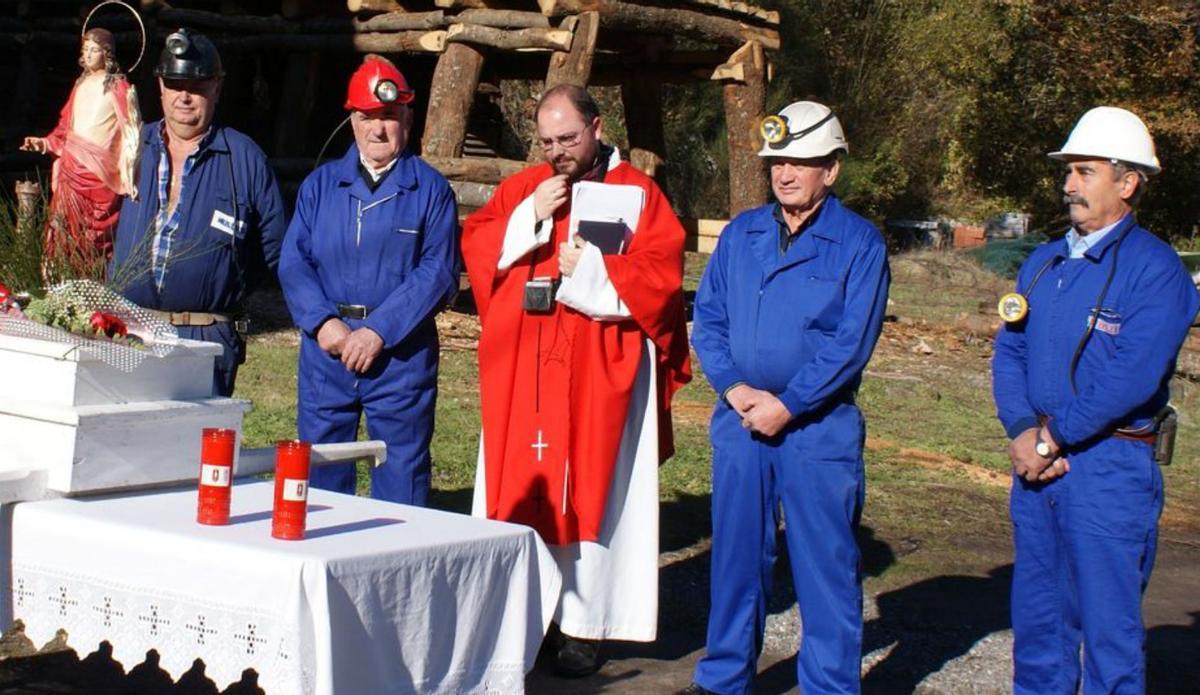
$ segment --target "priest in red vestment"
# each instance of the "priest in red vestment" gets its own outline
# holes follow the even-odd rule
[[[601,142],[603,124],[594,101],[583,88],[562,84],[543,95],[536,112],[538,136],[547,161],[501,182],[489,203],[466,219],[461,244],[482,327],[479,348],[482,432],[475,498],[475,514],[533,526],[548,544],[563,575],[563,589],[555,619],[564,638],[556,653],[558,670],[565,675],[583,675],[596,669],[599,639],[652,641],[656,636],[658,529],[657,466],[673,453],[670,407],[672,395],[690,379],[682,289],[684,231],[662,192],[651,179],[620,159],[617,150]],[[571,230],[572,185],[583,180],[616,185],[642,199],[640,216],[620,251],[606,253]]]
[[[43,251],[44,269],[53,281],[59,274],[71,277],[96,275],[103,270],[112,253],[113,236],[123,195],[136,196],[136,166],[139,159],[142,125],[135,90],[121,73],[116,59],[113,35],[107,29],[89,29],[83,36],[79,63],[83,70],[61,112],[57,127],[46,137],[25,137],[21,149],[56,156],[51,178],[52,192]]]

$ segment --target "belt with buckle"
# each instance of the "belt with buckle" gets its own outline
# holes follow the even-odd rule
[[[190,311],[174,312],[146,309],[150,313],[175,326],[200,327],[233,321],[232,317],[227,314],[208,312],[194,312]]]
[[[338,313],[340,318],[366,319],[370,314],[372,310],[368,307],[364,305],[352,304],[337,304]]]
[[[1137,430],[1125,430],[1121,428],[1117,428],[1110,433],[1110,436],[1120,439],[1143,442],[1153,447],[1156,445],[1158,438],[1158,433],[1156,429]],[[1043,415],[1038,415],[1038,421],[1039,425],[1045,425],[1049,418]]]

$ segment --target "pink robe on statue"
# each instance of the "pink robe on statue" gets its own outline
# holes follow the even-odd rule
[[[115,78],[107,91],[103,91],[102,80],[82,81],[76,85],[61,112],[58,126],[46,138],[49,151],[57,157],[52,170],[52,194],[45,235],[44,256],[72,274],[90,274],[111,257],[113,233],[117,222],[122,195],[136,196],[136,167],[139,153],[141,120],[134,88],[123,78]]]

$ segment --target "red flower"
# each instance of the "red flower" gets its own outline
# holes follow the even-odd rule
[[[4,285],[0,283],[0,305],[5,305],[11,296],[11,291]]]
[[[112,314],[99,311],[95,311],[90,318],[90,325],[96,333],[103,333],[109,338],[116,336],[127,336],[127,326],[120,318]]]

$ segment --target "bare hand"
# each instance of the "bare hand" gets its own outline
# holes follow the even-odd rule
[[[346,340],[351,333],[350,329],[340,318],[330,318],[323,323],[316,336],[319,347],[326,352],[335,357],[341,355]]]
[[[772,393],[745,385],[741,385],[731,390],[727,398],[741,416],[743,427],[764,436],[771,437],[776,435],[792,420],[793,416],[776,396]]]
[[[1054,462],[1040,473],[1038,477],[1038,482],[1048,482],[1057,478],[1061,477],[1070,471],[1070,467],[1068,459],[1064,458],[1057,458]]]
[[[566,241],[560,244],[558,259],[560,273],[564,276],[571,276],[573,273],[582,255],[583,250],[583,246],[586,242],[580,237],[576,235],[574,242]]]
[[[345,340],[341,349],[341,356],[342,362],[348,370],[361,374],[366,372],[381,352],[383,347],[383,339],[373,330],[366,327],[360,327],[352,332]]]
[[[1018,476],[1029,482],[1035,482],[1046,468],[1051,466],[1056,456],[1049,458],[1043,458],[1036,453],[1036,445],[1039,429],[1035,427],[1026,430],[1011,442],[1009,448],[1009,454],[1015,471]]]
[[[740,384],[728,390],[726,397],[727,401],[739,415],[744,415],[749,409],[753,401],[753,395],[757,390],[746,384]]]
[[[534,193],[534,203],[535,215],[538,222],[551,218],[556,210],[566,202],[568,195],[567,176],[561,174],[549,178],[538,185]]]
[[[31,151],[43,154],[48,153],[48,141],[44,138],[32,136],[28,136],[24,138],[22,145],[18,148],[23,151]]]

